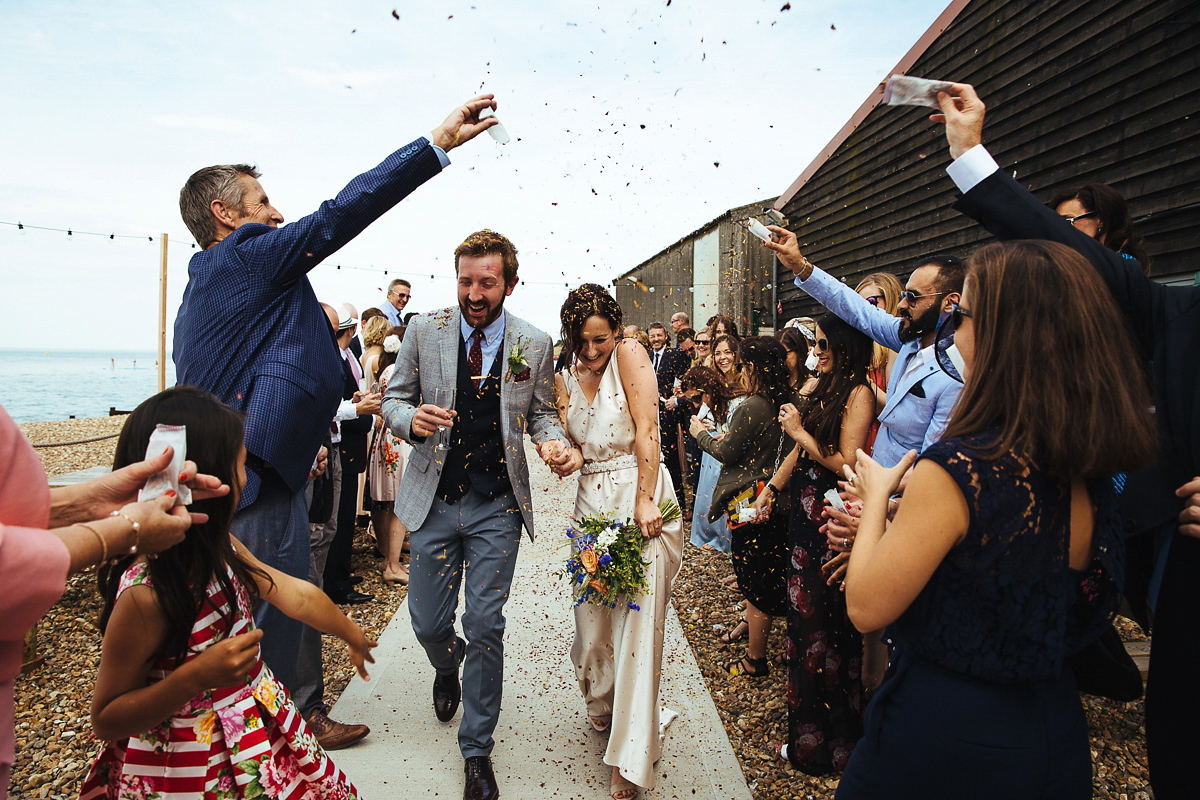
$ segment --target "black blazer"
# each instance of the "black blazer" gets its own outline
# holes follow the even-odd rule
[[[374,415],[362,415],[340,423],[341,437],[340,448],[343,470],[348,470],[356,474],[364,471],[366,466],[367,446],[367,435],[373,427]],[[349,365],[345,358],[341,358],[343,381],[343,400],[352,399],[354,394],[359,388]]]
[[[1086,256],[1109,287],[1144,357],[1152,363],[1152,385],[1161,443],[1157,465],[1132,477],[1122,497],[1121,510],[1127,533],[1137,533],[1171,520],[1182,510],[1183,502],[1173,491],[1200,473],[1197,455],[1200,451],[1200,376],[1200,288],[1162,285],[1146,277],[1138,261],[1124,258],[1068,224],[1002,170],[998,170],[957,201],[953,207],[975,219],[1000,240],[1042,239],[1065,244]]]
[[[690,360],[686,354],[667,345],[662,351],[662,357],[656,374],[660,396],[667,397],[673,396],[674,381],[685,373],[690,366]],[[651,352],[651,360],[653,364],[654,356]]]

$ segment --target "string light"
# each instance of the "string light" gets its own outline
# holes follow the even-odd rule
[[[51,232],[64,233],[72,237],[77,235],[86,236],[106,237],[110,240],[120,239],[145,239],[150,242],[154,242],[157,237],[146,235],[116,234],[112,232],[106,234],[101,232],[75,230],[71,228],[59,228],[31,225],[26,225],[21,222],[0,221],[0,225],[15,227],[20,231],[29,230],[35,230]],[[173,233],[168,235],[176,237],[177,241],[186,237],[179,237]],[[196,245],[193,241],[190,246],[194,250]]]
[[[76,235],[106,237],[110,240],[121,239],[144,239],[153,243],[157,237],[131,234],[121,234],[86,231],[78,231],[71,228],[58,228],[42,226],[26,225],[22,222],[10,222],[0,220],[0,225],[15,227],[22,232],[27,229],[51,232],[64,233],[72,237]],[[647,284],[632,276],[623,277],[643,291],[656,292],[660,289],[669,294],[672,289],[694,293],[697,287],[736,285],[725,281],[716,281],[683,285],[666,283],[662,284]],[[343,269],[367,272],[380,273],[385,276],[393,273],[402,276],[421,277],[423,273],[407,272],[361,266],[334,264],[334,268],[339,271]],[[558,286],[558,281],[545,281],[527,280],[522,278],[519,283],[526,285]],[[167,234],[178,242],[187,238],[176,234]],[[621,279],[614,279],[610,282],[615,288],[619,285]],[[439,276],[430,273],[429,280],[438,280]],[[563,286],[569,289],[572,284],[564,281]],[[189,248],[194,249],[198,246],[192,241]],[[769,290],[772,285],[768,282],[763,286]],[[440,276],[447,279],[453,279],[453,275]],[[580,279],[579,284],[587,281]]]

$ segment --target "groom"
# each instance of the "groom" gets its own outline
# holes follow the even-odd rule
[[[394,434],[414,445],[394,505],[397,518],[410,530],[411,558],[408,597],[414,631],[437,673],[433,687],[434,711],[441,722],[451,721],[463,696],[464,712],[459,731],[459,746],[465,761],[465,800],[492,800],[500,796],[489,758],[502,698],[504,607],[515,567],[522,524],[533,538],[531,495],[522,437],[527,428],[542,457],[557,465],[570,461],[570,450],[555,443],[566,440],[554,405],[552,341],[546,334],[503,310],[503,302],[517,286],[517,251],[506,237],[485,229],[470,235],[455,251],[459,306],[413,318],[407,331],[382,407],[385,421]],[[467,642],[455,634],[454,621],[464,564],[468,571],[462,624]],[[454,389],[453,412],[432,404],[434,388]],[[460,688],[458,669],[466,659]]]

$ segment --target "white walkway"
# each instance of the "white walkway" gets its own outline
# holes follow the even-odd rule
[[[552,574],[564,557],[561,533],[573,505],[575,480],[558,481],[528,447],[538,538],[534,545],[524,538],[506,612],[506,681],[493,761],[503,798],[607,798],[610,769],[601,763],[606,740],[589,729],[568,656],[574,626],[567,590]],[[440,724],[433,715],[431,690],[434,673],[413,634],[408,609],[404,603],[381,637],[369,684],[355,677],[331,714],[335,719],[370,724],[373,733],[356,746],[334,753],[334,758],[369,800],[387,798],[462,797],[463,763],[456,744],[459,714],[451,724]],[[666,632],[661,702],[682,713],[668,730],[656,790],[640,795],[649,798],[698,798],[702,800],[748,800],[751,795],[674,611],[670,612]]]

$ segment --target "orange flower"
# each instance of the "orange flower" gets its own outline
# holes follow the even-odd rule
[[[590,548],[580,552],[580,560],[582,565],[589,574],[595,574],[598,564],[598,558],[594,550]]]
[[[603,594],[607,589],[606,585],[601,581],[597,578],[593,578],[589,583],[590,587]]]

